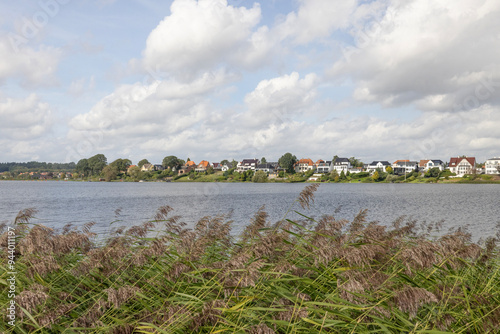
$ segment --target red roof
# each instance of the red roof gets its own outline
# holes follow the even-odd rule
[[[310,166],[314,164],[312,160],[308,158],[309,159],[301,159],[295,164],[308,164]]]
[[[410,160],[398,160],[393,163],[394,164],[398,164],[400,162],[410,162]]]
[[[419,167],[425,167],[425,165],[431,160],[420,160],[419,165]]]
[[[209,162],[204,160],[202,161],[198,164],[198,168],[199,167],[207,168],[209,166]]]
[[[450,161],[449,166],[451,167],[455,167],[461,162],[465,159],[466,160],[467,160],[472,167],[475,167],[475,157],[458,157],[456,158],[451,158]]]
[[[187,161],[185,165],[186,166],[192,166],[197,164],[193,161]]]

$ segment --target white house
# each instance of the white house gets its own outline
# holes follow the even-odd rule
[[[450,160],[449,166],[448,166],[450,171],[458,176],[462,176],[466,174],[471,174],[475,172],[476,171],[475,167],[476,161],[475,157],[461,157],[453,158],[453,156]]]
[[[306,172],[310,170],[314,170],[316,167],[312,160],[310,159],[300,159],[299,161],[295,163],[294,168],[296,173],[302,173]]]
[[[333,165],[332,165],[331,161],[329,161],[323,162],[325,161],[317,163],[316,170],[319,173],[328,173],[332,171],[333,169],[332,170]]]
[[[432,160],[420,160],[419,165],[419,169],[426,172],[427,171],[433,168],[439,168],[440,171],[443,171],[445,167],[445,165],[443,161],[435,159],[430,159]]]
[[[234,167],[232,165],[231,163],[225,163],[227,164],[223,164],[221,168],[222,171],[225,172]]]
[[[254,170],[255,172],[256,167],[259,162],[259,160],[257,159],[244,159],[243,161],[239,162],[237,166],[236,171],[241,173],[249,170]]]
[[[486,160],[485,165],[485,174],[500,174],[500,158],[493,158]]]
[[[387,161],[373,161],[373,162],[367,165],[366,166],[366,170],[369,172],[373,172],[378,169],[379,169],[384,172],[386,171],[386,167],[392,165]]]
[[[278,166],[278,163],[276,162],[272,162],[270,163],[258,164],[255,170],[258,171],[263,171],[267,173],[270,173],[275,172]]]
[[[400,160],[395,161],[392,166],[394,173],[394,174],[399,175],[408,174],[418,170],[418,161]]]
[[[333,164],[333,169],[334,169],[340,174],[343,170],[345,174],[346,173],[352,167],[350,163],[349,159],[345,158],[337,158]]]

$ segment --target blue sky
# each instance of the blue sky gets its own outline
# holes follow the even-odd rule
[[[359,157],[362,161],[430,158],[448,160],[450,156],[473,155],[480,161],[500,155],[500,2],[484,0],[436,1],[277,0],[269,1],[225,0],[124,1],[112,0],[41,0],[37,1],[0,2],[0,161],[76,161],[102,152],[111,160],[127,157],[135,163],[144,158],[159,163],[166,155],[176,155],[184,159],[217,161],[265,156],[269,160],[276,160],[287,151],[300,158],[329,159],[334,155]]]

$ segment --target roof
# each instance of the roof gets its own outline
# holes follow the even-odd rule
[[[241,165],[246,165],[257,164],[259,160],[257,159],[244,159],[241,161]]]
[[[498,158],[494,158],[486,159],[490,161],[493,160],[500,160],[500,158],[496,157]]]
[[[261,169],[274,169],[275,167],[275,165],[271,163],[267,163],[263,164],[258,164],[256,168]]]
[[[220,163],[216,162],[212,163],[212,166],[215,168],[217,168],[221,167]]]
[[[390,166],[390,163],[387,161],[373,161],[373,162],[369,164],[369,166],[376,165],[379,163],[381,163],[381,164],[386,166]]]
[[[185,165],[186,166],[193,166],[197,164],[193,161],[187,161]]]
[[[198,167],[207,168],[209,166],[209,162],[208,161],[203,160],[197,165]]]
[[[408,162],[411,160],[397,160],[393,163],[396,164],[403,162]]]
[[[315,164],[313,162],[311,159],[307,158],[308,159],[301,159],[295,163],[297,164],[295,165],[300,164],[306,164],[310,166]]]
[[[419,165],[419,167],[425,167],[425,165],[431,160],[420,160]]]
[[[450,160],[449,166],[452,167],[454,167],[464,160],[466,160],[470,165],[475,166],[475,157],[455,157],[457,158],[451,157]]]
[[[335,160],[335,164],[345,163],[349,163],[349,159],[347,158],[338,158]]]
[[[317,165],[321,163],[325,163],[324,162],[322,159],[318,159],[320,160],[317,160],[315,164]]]

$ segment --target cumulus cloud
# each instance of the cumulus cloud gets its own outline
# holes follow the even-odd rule
[[[344,76],[354,80],[356,86],[354,97],[361,101],[380,103],[385,106],[397,106],[414,103],[423,110],[437,110],[446,111],[453,110],[454,105],[474,96],[476,88],[485,81],[500,82],[500,68],[497,64],[500,54],[500,39],[497,33],[500,29],[500,3],[496,1],[479,0],[445,1],[413,0],[402,3],[396,0],[389,1],[384,13],[380,18],[373,20],[379,13],[374,13],[362,28],[353,30],[353,36],[357,45],[344,48],[344,57],[335,64],[330,73],[335,77]],[[473,107],[499,100],[500,89],[496,88],[487,99],[481,99]],[[372,10],[380,10],[379,5]]]
[[[253,30],[259,22],[261,18],[260,6],[256,3],[250,8],[229,6],[226,0],[175,0],[171,6],[171,14],[164,19],[148,36],[143,54],[144,68],[158,68],[169,73],[185,75],[216,67],[222,63],[250,63],[258,61],[266,47],[266,39],[262,29],[254,33]]]
[[[48,133],[50,130],[54,120],[49,104],[41,101],[37,95],[33,94],[24,99],[18,99],[8,98],[4,101],[0,101],[0,138],[7,138],[17,140],[25,140],[38,138]]]
[[[40,46],[37,50],[27,46],[25,47],[17,48],[12,40],[12,35],[0,37],[0,59],[3,59],[0,63],[0,85],[4,84],[8,79],[12,79],[24,86],[28,87],[50,85],[54,84],[55,80],[55,73],[62,54],[58,49],[44,46]]]
[[[357,0],[300,0],[300,6],[298,10],[290,12],[286,17],[283,22],[277,25],[276,30],[281,39],[291,38],[295,44],[306,44],[315,40],[328,37],[334,30],[339,29],[347,28],[351,21],[350,19],[356,10]]]

